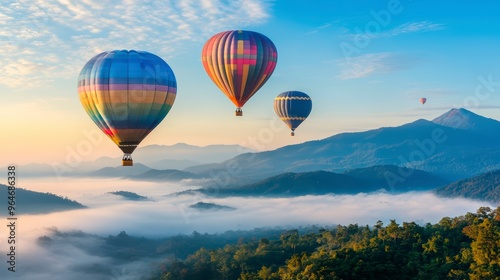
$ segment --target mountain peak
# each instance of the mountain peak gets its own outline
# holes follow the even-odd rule
[[[432,122],[440,125],[458,129],[470,130],[481,131],[486,132],[492,129],[492,127],[500,127],[500,123],[496,120],[478,115],[470,111],[463,108],[454,108],[436,118]]]

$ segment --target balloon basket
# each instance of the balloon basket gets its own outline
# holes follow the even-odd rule
[[[235,112],[235,116],[242,116],[243,115],[242,112],[241,108],[237,108]]]
[[[292,130],[291,135],[291,136],[295,136],[295,134]]]
[[[126,153],[125,153],[122,159],[122,166],[133,166],[133,161],[131,155],[132,154]]]

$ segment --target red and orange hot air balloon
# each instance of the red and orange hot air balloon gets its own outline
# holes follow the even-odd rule
[[[236,116],[242,116],[242,112],[241,107],[262,87],[272,74],[276,66],[277,60],[277,51],[275,46],[269,38],[257,32],[241,30],[234,30],[219,33],[210,38],[205,44],[202,51],[202,63],[206,72],[212,80],[219,88],[236,106]]]
[[[427,100],[426,98],[420,98],[420,102],[421,104],[425,104]]]

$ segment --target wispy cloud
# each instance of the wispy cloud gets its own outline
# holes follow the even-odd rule
[[[339,27],[336,25],[341,21],[337,20],[335,21],[327,22],[322,24],[322,25],[316,27],[310,31],[305,34],[313,34],[321,32],[324,30],[326,30],[334,28],[338,29]]]
[[[434,23],[427,21],[422,21],[418,22],[412,22],[403,24],[385,33],[385,36],[396,36],[402,34],[420,32],[425,32],[442,30],[446,27],[444,26],[446,25],[438,23]]]
[[[184,48],[185,42],[202,42],[214,33],[229,29],[264,23],[268,18],[270,5],[267,0],[240,1],[220,0],[143,1],[135,0],[120,1],[108,0],[86,0],[78,2],[66,0],[49,1],[41,0],[19,0],[0,6],[0,42],[9,49],[0,50],[0,70],[4,75],[0,81],[0,85],[12,87],[35,87],[57,78],[75,76],[86,61],[101,51],[116,49],[138,49],[151,51],[167,59]]]
[[[410,55],[385,52],[383,53],[376,53],[366,54],[355,57],[344,58],[339,61],[339,65],[341,69],[341,73],[336,77],[343,80],[355,79],[382,73],[387,73],[411,68],[417,61],[416,57]]]
[[[356,33],[348,32],[346,37],[351,40],[355,40],[359,39],[359,36],[366,37],[371,39],[392,37],[404,34],[417,33],[429,32],[433,31],[437,31],[445,29],[446,25],[441,23],[435,23],[428,21],[421,21],[417,22],[410,22],[402,24],[392,29],[386,29],[378,30],[378,32],[367,32],[363,29],[358,29]]]

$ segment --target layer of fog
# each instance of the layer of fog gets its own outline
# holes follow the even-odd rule
[[[49,181],[20,181],[21,187],[35,191],[50,192],[76,200],[90,208],[85,209],[36,215],[27,215],[18,217],[17,238],[18,271],[13,275],[21,279],[63,279],[87,279],[91,276],[95,279],[114,279],[138,279],[138,270],[146,267],[139,261],[120,264],[79,249],[73,245],[73,241],[61,241],[57,252],[49,252],[36,244],[35,240],[48,232],[48,228],[56,228],[61,232],[78,230],[88,233],[102,236],[115,235],[124,230],[130,235],[154,238],[165,237],[181,233],[190,235],[193,231],[213,233],[239,229],[243,230],[263,227],[311,225],[328,226],[339,224],[346,224],[374,225],[379,219],[386,223],[393,218],[400,224],[405,221],[415,221],[420,224],[438,222],[443,216],[453,217],[476,211],[481,206],[493,206],[486,203],[464,199],[449,199],[437,197],[432,192],[414,192],[401,194],[377,193],[370,194],[307,196],[292,198],[210,198],[199,195],[169,196],[167,195],[191,187],[179,184],[151,183],[111,179],[100,180],[80,179],[74,179],[61,182]],[[200,201],[209,202],[238,208],[234,211],[212,211],[204,212],[188,207]],[[140,195],[149,197],[152,201],[129,201],[107,192],[120,190],[131,191]],[[5,235],[0,238],[0,250],[5,259],[7,244]],[[106,274],[99,274],[91,264],[97,264],[109,270]],[[0,275],[14,276],[7,270],[6,262],[2,264]],[[126,269],[131,270],[122,277]],[[86,273],[98,273],[93,276]],[[93,242],[82,240],[78,242]]]

